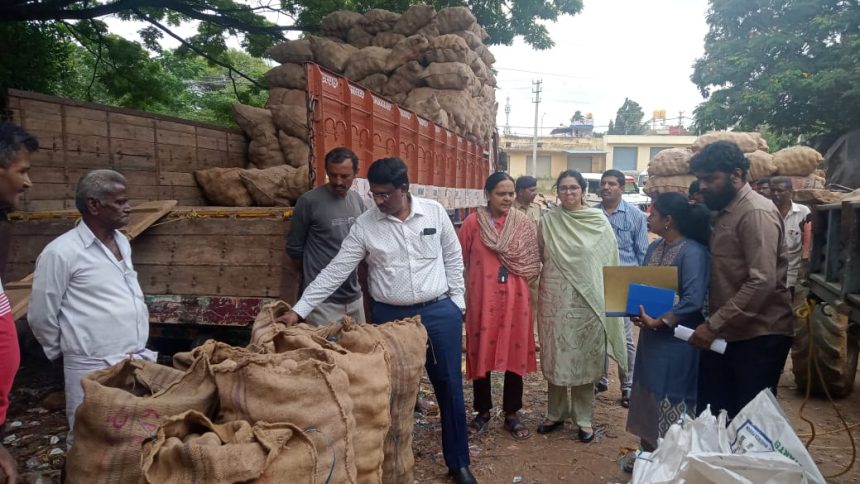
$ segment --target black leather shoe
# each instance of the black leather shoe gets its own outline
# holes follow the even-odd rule
[[[563,427],[564,421],[557,421],[550,423],[542,423],[537,427],[536,431],[540,434],[547,434],[552,432],[558,429]]]
[[[608,390],[608,385],[598,381],[595,385],[595,394],[604,392]]]
[[[578,440],[584,443],[588,443],[592,441],[594,438],[594,432],[587,432],[581,429],[581,428],[578,430],[577,437],[578,435]]]
[[[458,484],[477,484],[477,480],[473,475],[468,467],[463,467],[457,468],[449,467],[449,475],[453,477],[454,482]]]

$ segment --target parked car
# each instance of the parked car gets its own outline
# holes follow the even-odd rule
[[[634,178],[628,175],[625,181],[624,192],[622,196],[623,200],[639,208],[644,212],[649,209],[651,202],[651,198],[643,193]],[[601,201],[600,190],[601,173],[582,173],[583,176],[588,186],[586,197],[586,202],[591,205],[597,204]]]

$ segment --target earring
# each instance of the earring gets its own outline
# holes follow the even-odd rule
[[[665,225],[664,226],[664,230],[669,230],[669,225],[667,224]]]

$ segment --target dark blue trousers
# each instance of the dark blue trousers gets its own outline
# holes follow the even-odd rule
[[[376,324],[420,315],[429,338],[425,367],[433,387],[440,410],[441,420],[443,455],[447,466],[457,468],[469,466],[468,437],[462,383],[462,371],[461,367],[462,349],[461,343],[463,322],[461,313],[450,297],[422,307],[406,306],[394,306],[373,301],[371,320]]]

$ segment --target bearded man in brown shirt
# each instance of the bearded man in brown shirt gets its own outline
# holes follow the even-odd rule
[[[706,146],[690,160],[691,171],[697,176],[706,205],[716,212],[710,241],[711,267],[709,303],[710,316],[704,324],[699,325],[689,342],[703,351],[700,359],[698,403],[700,412],[710,403],[713,413],[725,408],[731,419],[763,389],[770,388],[774,395],[793,339],[793,315],[786,280],[788,262],[783,243],[784,233],[782,218],[774,204],[768,199],[752,190],[747,181],[749,162],[735,143],[721,141]],[[724,355],[707,350],[717,336],[729,341]]]

